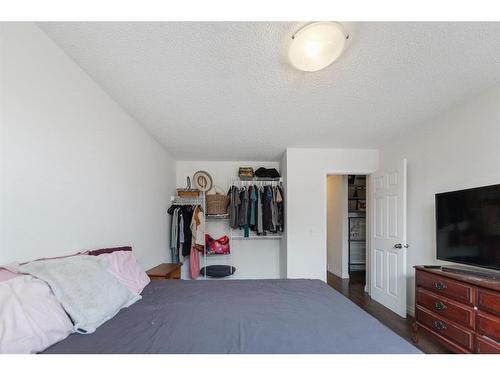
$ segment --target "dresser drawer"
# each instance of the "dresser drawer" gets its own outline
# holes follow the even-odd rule
[[[422,287],[440,295],[443,295],[449,297],[454,300],[471,305],[474,303],[474,294],[475,288],[450,279],[419,270],[416,274],[416,285]]]
[[[168,278],[171,279],[180,279],[181,277],[181,270],[180,268],[176,270],[171,273],[170,273]]]
[[[477,311],[476,318],[476,328],[477,332],[485,336],[487,336],[495,340],[500,342],[500,317],[492,315],[481,311]]]
[[[433,331],[464,348],[471,351],[473,350],[474,334],[466,329],[455,323],[450,322],[450,321],[423,309],[423,308],[417,306],[416,313],[418,321]]]
[[[472,329],[474,328],[474,311],[473,307],[461,304],[442,296],[430,292],[422,288],[417,288],[417,304],[441,316]]]
[[[475,352],[479,354],[500,354],[500,344],[497,342],[488,338],[484,338],[480,336],[476,336],[476,348]]]
[[[155,281],[161,281],[166,279],[165,277],[159,276],[149,276],[150,280]]]
[[[478,291],[477,304],[479,309],[489,312],[498,316],[500,316],[500,293],[493,291],[479,288]]]

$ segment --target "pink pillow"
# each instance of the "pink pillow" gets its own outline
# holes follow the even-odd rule
[[[143,291],[144,287],[150,282],[150,279],[139,264],[131,251],[115,251],[111,253],[105,253],[97,256],[107,259],[107,270],[111,273],[131,291],[132,293],[139,294]]]
[[[23,275],[0,283],[0,353],[18,353],[25,354],[39,352],[67,337],[73,330],[73,325],[62,307],[46,283],[29,275]]]
[[[3,282],[19,276],[21,276],[18,274],[5,269],[0,268],[0,282]]]

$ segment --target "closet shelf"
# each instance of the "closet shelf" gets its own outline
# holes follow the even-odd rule
[[[232,236],[231,239],[242,240],[270,240],[281,239],[284,237],[280,235],[276,235],[256,236],[250,236],[246,237],[241,235],[236,235],[238,236]]]
[[[214,258],[218,258],[231,257],[232,254],[230,253],[228,254],[206,254],[206,259]]]
[[[282,177],[272,178],[263,178],[259,177],[247,178],[241,178],[237,177],[239,178],[233,178],[232,181],[250,181],[275,182],[281,182],[283,181]]]
[[[224,220],[229,219],[229,214],[212,214],[214,215],[207,214],[206,217],[208,219],[220,220]]]

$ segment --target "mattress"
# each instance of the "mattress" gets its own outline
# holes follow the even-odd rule
[[[47,349],[44,353],[275,353],[421,353],[418,349],[383,325],[356,305],[322,281],[290,279],[286,280],[239,280],[195,281],[175,280],[153,281],[143,290],[143,298],[98,328],[96,332],[86,335],[76,333]]]

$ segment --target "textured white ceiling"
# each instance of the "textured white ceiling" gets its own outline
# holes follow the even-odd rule
[[[295,70],[287,64],[286,49],[289,38],[301,23],[220,22],[108,23],[57,23],[37,24],[161,143],[179,160],[271,160],[279,158],[286,147],[376,147],[389,137],[397,136],[480,90],[500,82],[500,23],[351,23],[346,25],[351,34],[345,54],[335,63],[323,71],[308,73]]]

